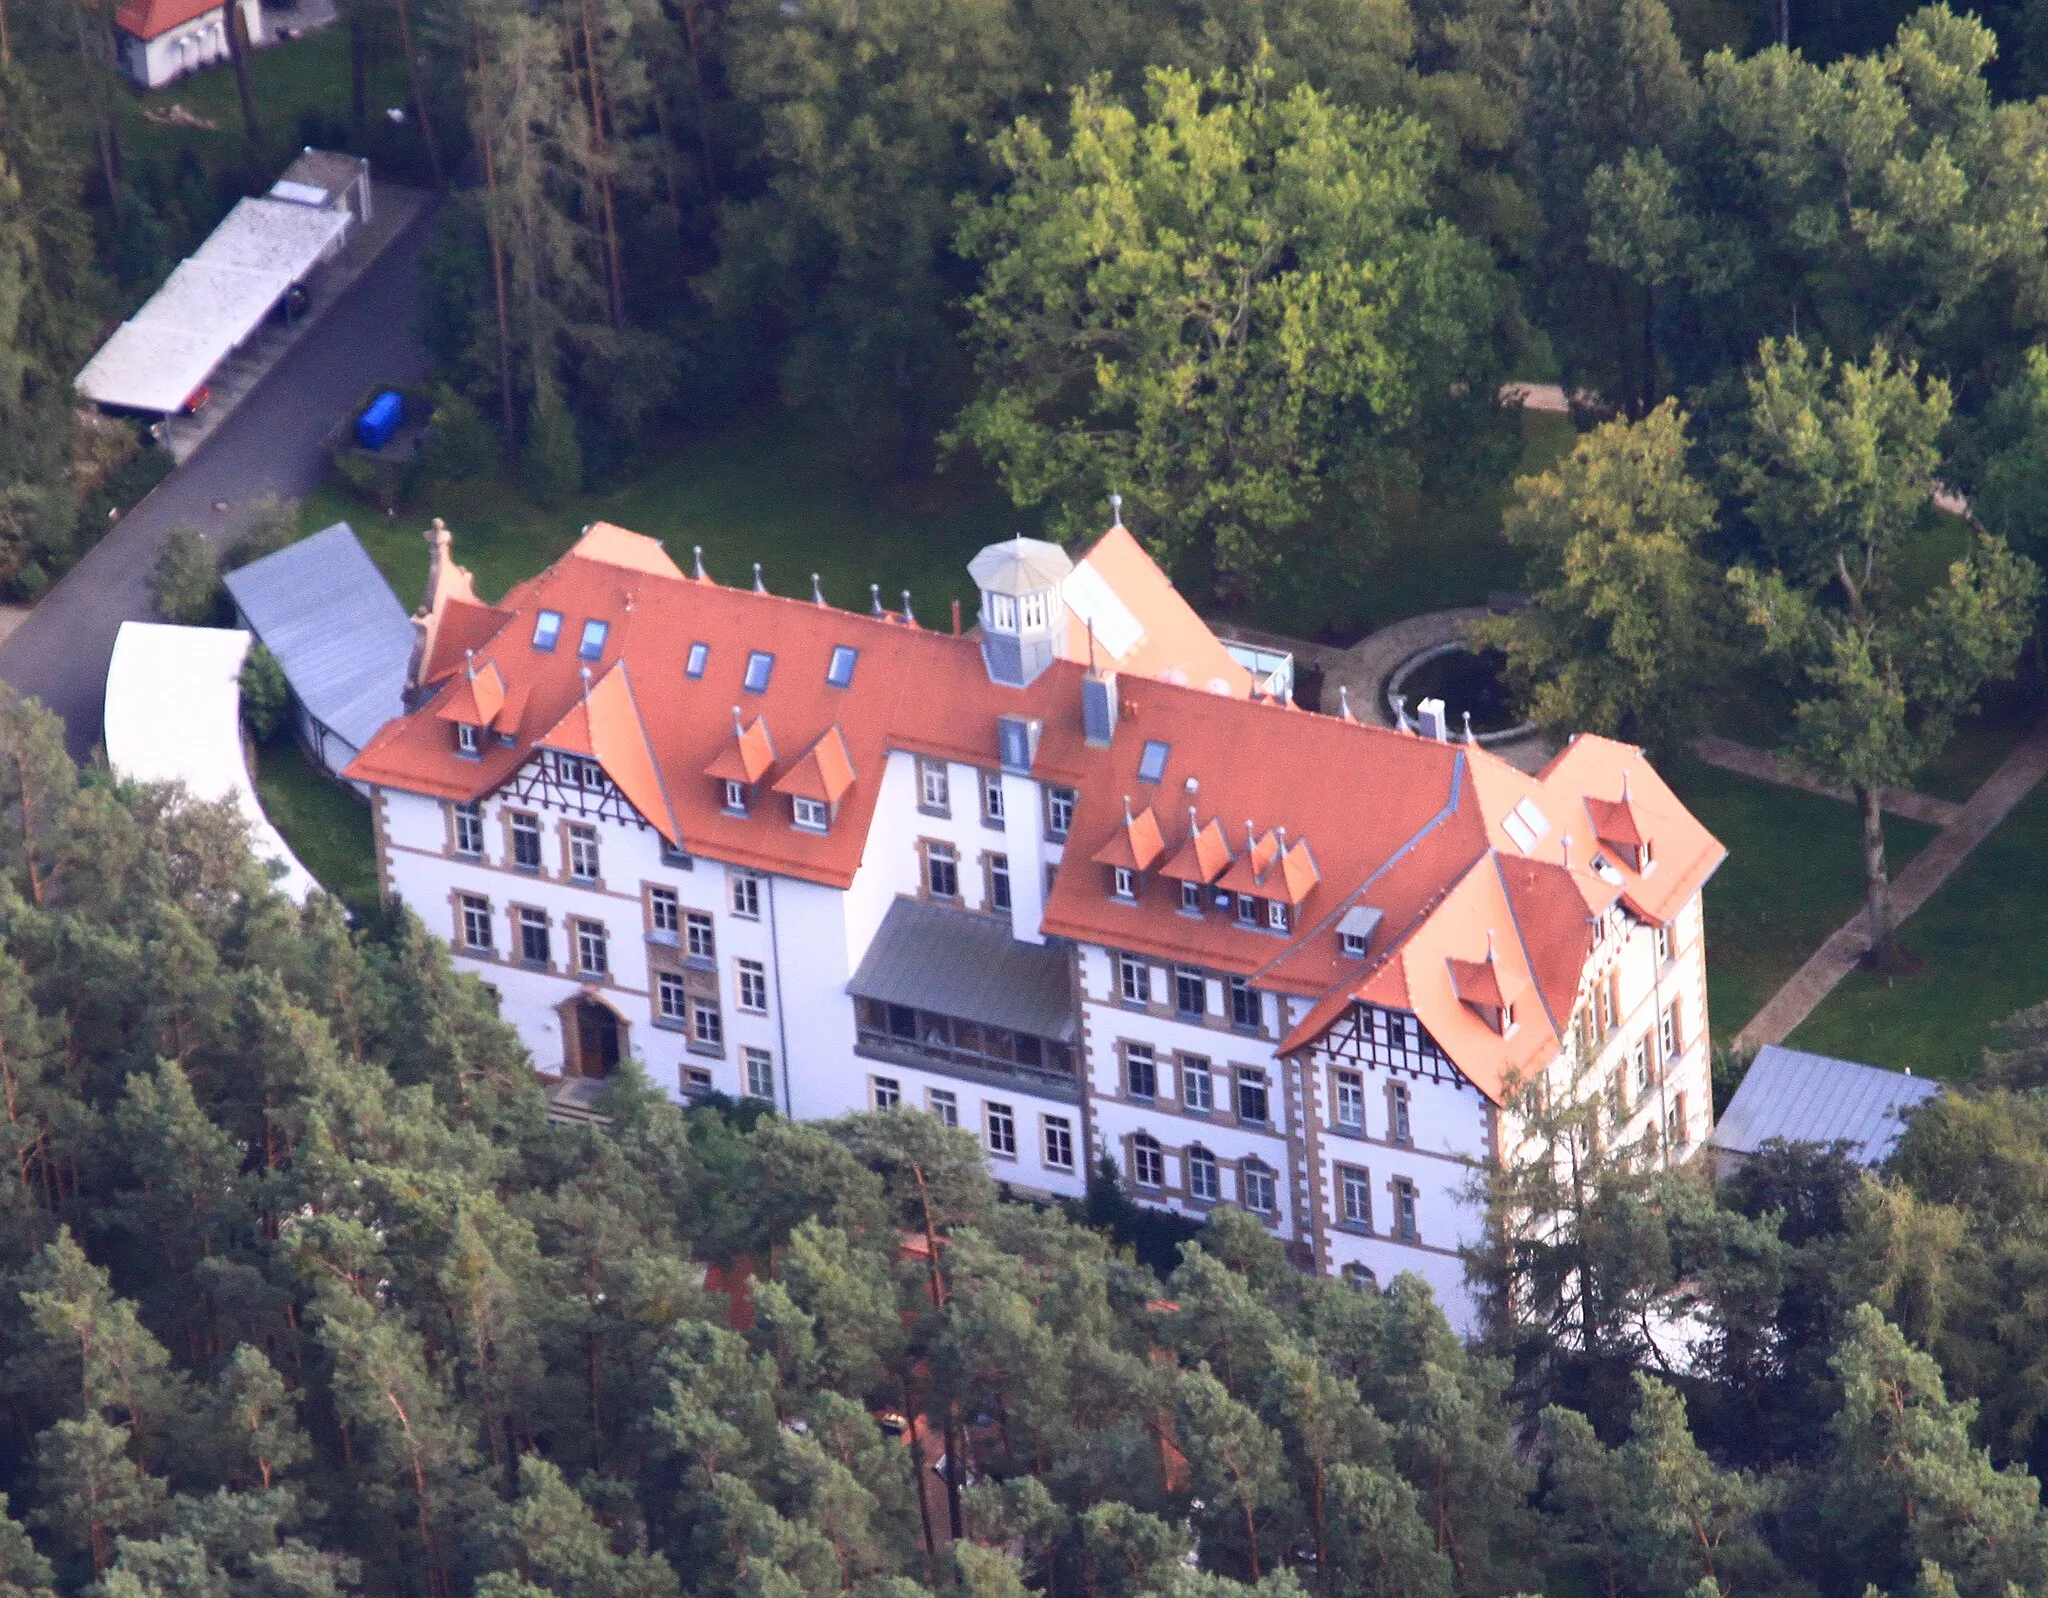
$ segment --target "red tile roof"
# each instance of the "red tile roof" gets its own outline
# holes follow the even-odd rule
[[[129,0],[117,9],[114,22],[118,28],[136,38],[147,41],[222,9],[222,0]]]
[[[1574,1004],[1594,914],[1620,895],[1639,916],[1668,921],[1726,854],[1632,747],[1582,736],[1534,778],[1483,751],[1152,678],[1119,675],[1116,733],[1103,748],[1083,738],[1080,664],[1057,660],[1025,690],[990,683],[976,642],[904,623],[684,578],[651,541],[600,523],[566,557],[489,608],[450,598],[423,675],[444,682],[473,648],[506,683],[498,724],[514,741],[485,740],[479,758],[461,758],[436,698],[382,729],[347,772],[353,779],[450,800],[475,800],[500,788],[543,747],[594,757],[655,828],[695,853],[841,888],[861,865],[887,755],[893,749],[995,768],[997,716],[1036,717],[1042,724],[1033,775],[1077,792],[1064,869],[1057,873],[1041,921],[1046,933],[1227,971],[1315,1002],[1284,1047],[1305,1047],[1356,999],[1412,1010],[1477,1087],[1498,1100],[1510,1075],[1555,1051]],[[1293,906],[1291,931],[1180,911],[1179,892],[1144,883],[1137,903],[1113,901],[1100,860],[1124,860],[1135,870],[1234,888]],[[1504,979],[1542,995],[1504,1039],[1457,998],[1450,960],[1481,961],[1491,928]],[[1632,812],[1657,841],[1652,866],[1595,857],[1592,801],[1615,801],[1627,776]],[[726,777],[836,804],[825,833],[793,828],[785,816],[724,810]],[[1335,925],[1356,904],[1383,912],[1367,961],[1344,955]],[[531,647],[535,611],[558,609],[565,641],[547,653]],[[572,645],[588,618],[609,622],[597,661],[583,663]],[[749,694],[742,681],[752,651],[775,657],[766,692]],[[835,647],[860,651],[845,688],[826,681]],[[1138,779],[1146,743],[1168,745],[1157,782]],[[687,677],[682,661],[695,643],[708,649],[702,675]],[[1241,832],[1255,843],[1233,862],[1228,839]],[[753,719],[735,734],[734,706],[749,706]]]

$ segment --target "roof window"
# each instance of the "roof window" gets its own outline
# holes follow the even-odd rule
[[[702,679],[708,663],[709,645],[703,642],[695,642],[690,646],[686,663],[686,676],[692,679]]]
[[[1138,780],[1143,783],[1156,785],[1161,781],[1170,753],[1170,745],[1164,741],[1150,740],[1144,744],[1138,768]]]
[[[596,661],[602,656],[609,629],[608,622],[596,619],[585,621],[578,650],[579,658],[586,661]]]
[[[538,612],[532,637],[532,647],[538,652],[551,652],[555,649],[561,629],[563,617],[559,611],[545,609]]]
[[[1502,821],[1502,828],[1524,854],[1529,853],[1550,830],[1550,822],[1531,797],[1524,796]]]
[[[851,683],[858,657],[858,649],[843,645],[834,647],[826,676],[827,685],[841,689],[847,688]]]
[[[757,694],[765,692],[768,687],[775,657],[770,653],[761,651],[752,651],[749,655],[743,682],[746,691]]]

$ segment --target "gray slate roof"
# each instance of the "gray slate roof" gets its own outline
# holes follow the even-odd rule
[[[1056,544],[1020,536],[984,548],[970,561],[968,570],[978,589],[1013,596],[1055,588],[1074,570],[1072,559]]]
[[[1012,940],[1006,919],[899,898],[891,908],[848,988],[853,995],[903,1005],[1061,1041],[1071,1041],[1076,1030],[1066,948],[1062,945],[1033,946]]]
[[[253,632],[279,662],[297,697],[317,720],[360,750],[386,721],[402,713],[404,683],[415,634],[407,614],[347,523],[339,523],[225,576],[226,585]]]
[[[1941,1092],[1939,1082],[1770,1044],[1760,1049],[1713,1134],[1712,1142],[1722,1150],[1749,1155],[1771,1138],[1824,1145],[1846,1141],[1851,1157],[1868,1167],[1886,1159],[1904,1129],[1899,1115]]]

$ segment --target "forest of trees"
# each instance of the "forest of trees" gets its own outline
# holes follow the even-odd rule
[[[1548,1135],[1576,1141],[1572,1174],[1504,1173],[1494,1200],[1553,1216],[1541,1243],[1474,1262],[1496,1302],[1520,1306],[1477,1347],[1459,1342],[1417,1278],[1378,1288],[1301,1275],[1258,1221],[1228,1208],[1155,1270],[1116,1240],[1132,1213],[1110,1176],[1071,1214],[1007,1200],[970,1137],[912,1110],[795,1126],[760,1105],[676,1108],[629,1069],[602,1102],[608,1127],[550,1125],[532,1066],[481,986],[406,911],[357,929],[323,896],[295,909],[255,865],[233,811],[75,769],[47,712],[0,695],[0,997],[0,1593],[7,1598],[543,1598],[907,1598],[956,1592],[976,1598],[1498,1598],[1537,1591],[1623,1598],[2010,1598],[2048,1585],[2048,1519],[2033,1470],[2048,1459],[2047,1301],[2048,1009],[2008,1026],[1981,1088],[1924,1110],[1881,1180],[1822,1150],[1774,1152],[1716,1190],[1703,1171],[1640,1172],[1560,1109]]]

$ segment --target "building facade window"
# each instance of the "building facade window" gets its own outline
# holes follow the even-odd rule
[[[1179,1065],[1182,1102],[1185,1108],[1194,1113],[1209,1114],[1213,1109],[1213,1079],[1211,1063],[1208,1059],[1194,1056],[1182,1056]]]
[[[1340,1070],[1334,1073],[1333,1092],[1334,1122],[1340,1129],[1358,1135],[1363,1135],[1365,1130],[1363,1079],[1360,1072]]]
[[[747,1095],[773,1102],[775,1094],[773,1058],[769,1051],[755,1047],[743,1047],[742,1052]]]
[[[988,883],[988,900],[992,910],[1008,913],[1013,907],[1012,889],[1008,858],[1001,854],[992,854],[987,857]]]
[[[599,878],[599,844],[596,829],[585,825],[573,824],[568,829],[569,862],[571,879],[581,883],[595,883]]]
[[[1220,1171],[1214,1155],[1201,1145],[1193,1145],[1185,1152],[1185,1159],[1188,1193],[1191,1198],[1211,1203],[1218,1202],[1221,1196]]]
[[[1132,1178],[1135,1186],[1156,1191],[1164,1186],[1164,1157],[1162,1148],[1158,1141],[1149,1134],[1141,1132],[1134,1135],[1131,1142]]]
[[[691,1003],[691,1036],[694,1045],[707,1049],[723,1051],[722,1015],[716,1004],[700,998],[692,998]]]
[[[1672,950],[1672,930],[1669,924],[1660,924],[1654,929],[1655,951],[1656,959],[1660,965],[1670,961]]]
[[[1069,788],[1056,786],[1047,788],[1047,833],[1054,840],[1064,840],[1070,831],[1076,802],[1075,791]]]
[[[1412,1146],[1411,1097],[1409,1086],[1397,1082],[1389,1085],[1389,1135],[1392,1142],[1402,1146]]]
[[[489,899],[464,894],[460,899],[460,928],[463,945],[468,950],[479,953],[489,953],[493,946],[491,909]]]
[[[879,1112],[897,1109],[901,1104],[902,1097],[900,1080],[892,1077],[876,1076],[870,1078],[870,1099],[872,1107]]]
[[[737,961],[738,1006],[743,1011],[754,1014],[766,1014],[768,1006],[768,986],[764,963],[743,958]]]
[[[1050,1169],[1072,1171],[1074,1163],[1073,1143],[1071,1123],[1066,1117],[1047,1115],[1043,1119],[1044,1164]]]
[[[828,830],[829,818],[829,809],[826,803],[816,799],[798,796],[792,798],[793,819],[795,825],[806,830],[824,832]]]
[[[685,914],[685,950],[692,959],[707,961],[715,960],[715,935],[712,917],[706,913],[692,910]]]
[[[733,914],[740,917],[758,920],[760,916],[760,877],[748,872],[734,872],[731,877],[731,905]]]
[[[952,845],[938,842],[927,842],[923,845],[925,885],[927,893],[931,898],[957,902],[959,896],[958,856]]]
[[[1414,1183],[1406,1178],[1398,1178],[1392,1183],[1395,1205],[1395,1220],[1397,1235],[1402,1241],[1412,1243],[1419,1241],[1417,1190]]]
[[[1124,1003],[1142,1005],[1150,1003],[1150,968],[1140,958],[1130,955],[1117,955],[1118,995]]]
[[[1681,1026],[1679,1003],[1675,1000],[1664,1009],[1660,1021],[1660,1047],[1662,1060],[1672,1062],[1678,1058],[1684,1043]]]
[[[601,922],[586,920],[578,920],[574,923],[578,968],[583,975],[595,978],[604,978],[609,972],[606,930]]]
[[[551,962],[551,940],[548,919],[544,911],[533,908],[522,908],[518,914],[520,933],[522,962],[530,966],[546,968]]]
[[[946,762],[919,758],[917,764],[919,808],[926,813],[941,816],[950,816],[949,776]]]
[[[1362,1169],[1340,1165],[1338,1172],[1340,1211],[1344,1225],[1370,1232],[1372,1225],[1372,1216],[1369,1174]]]
[[[1646,1037],[1639,1040],[1632,1051],[1631,1062],[1633,1077],[1633,1091],[1638,1099],[1647,1094],[1652,1086],[1652,1067],[1649,1041]]]
[[[1685,1093],[1675,1094],[1667,1110],[1666,1139],[1668,1147],[1674,1152],[1683,1150],[1689,1141]]]
[[[1184,968],[1175,968],[1175,997],[1177,1013],[1184,1017],[1202,1017],[1206,1011],[1205,978],[1201,971]]]
[[[680,936],[681,914],[679,899],[675,890],[657,885],[649,887],[649,907],[652,930],[658,934],[665,934],[672,942]]]
[[[1269,1117],[1268,1089],[1265,1074],[1259,1070],[1240,1068],[1237,1074],[1237,1115],[1242,1122],[1258,1125],[1267,1124]]]
[[[538,874],[542,866],[542,833],[537,817],[529,813],[514,813],[509,820],[515,869]]]
[[[673,972],[657,972],[657,1011],[662,1020],[683,1025],[688,1019],[688,999],[682,979]]]
[[[1137,895],[1137,881],[1135,872],[1128,867],[1112,867],[1112,891],[1114,896],[1125,901],[1134,901]]]
[[[1257,1159],[1247,1159],[1240,1169],[1240,1182],[1243,1204],[1246,1209],[1261,1215],[1272,1215],[1277,1212],[1274,1172]]]
[[[1135,1099],[1154,1100],[1157,1093],[1157,1068],[1155,1052],[1151,1045],[1139,1043],[1126,1043],[1124,1047],[1127,1096]]]
[[[927,1107],[946,1127],[957,1127],[959,1123],[957,1095],[951,1090],[927,1089]]]
[[[1343,955],[1352,958],[1361,958],[1367,953],[1368,941],[1364,934],[1353,932],[1341,932],[1340,937],[1340,945]]]
[[[1244,978],[1232,977],[1229,983],[1232,1026],[1247,1030],[1258,1030],[1261,1024],[1261,1006],[1258,994]]]
[[[476,803],[465,803],[454,806],[455,847],[458,853],[470,857],[480,857],[483,853],[483,818],[480,805]]]
[[[1003,826],[1005,817],[1003,788],[1000,773],[982,772],[979,783],[982,819],[985,824],[999,828]]]
[[[1015,1116],[1012,1105],[990,1102],[985,1105],[985,1137],[987,1146],[991,1153],[1002,1158],[1015,1159],[1017,1151]]]
[[[683,1076],[686,1091],[690,1093],[707,1093],[713,1090],[712,1074],[708,1069],[700,1067],[684,1067]]]

